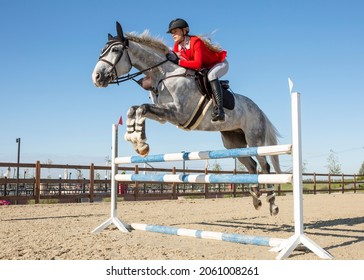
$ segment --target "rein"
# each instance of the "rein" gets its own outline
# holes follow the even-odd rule
[[[190,74],[187,73],[187,69],[186,72],[183,74],[179,74],[168,76],[158,81],[160,82],[157,83],[157,87],[156,88],[158,89],[161,83],[170,78],[182,77],[195,78],[196,78],[196,75]]]
[[[132,74],[127,74],[122,76],[118,76],[109,84],[116,84],[118,85],[123,82],[130,80],[132,80],[141,86],[140,82],[137,80],[135,78],[143,74],[143,73],[158,67],[163,64],[170,60],[166,59],[161,62],[155,65],[142,70]],[[164,78],[158,81],[156,88],[151,89],[155,95],[156,94],[158,93],[158,89],[161,83],[165,80],[171,78],[179,77],[183,77],[196,78],[196,75],[188,74],[187,71],[183,74],[172,75]]]
[[[166,59],[159,63],[158,63],[155,65],[140,71],[132,74],[127,74],[123,76],[118,76],[109,84],[118,84],[130,80],[132,80],[138,83],[138,82],[135,78],[143,74],[143,73],[153,69],[163,64],[169,60],[167,59]]]

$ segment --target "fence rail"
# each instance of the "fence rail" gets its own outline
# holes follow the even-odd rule
[[[84,201],[93,202],[110,196],[110,166],[96,166],[92,163],[88,165],[41,164],[38,160],[36,163],[8,163],[0,162],[0,167],[22,169],[23,178],[12,176],[3,176],[0,180],[0,200],[6,200],[16,204],[28,203],[33,200],[36,205],[43,200],[57,200],[57,202],[80,202]],[[181,196],[221,197],[225,195],[238,196],[249,195],[249,184],[243,184],[169,183],[135,182],[129,184],[121,182],[118,186],[118,196],[128,200],[163,199],[176,199]],[[353,174],[339,174],[303,173],[303,192],[312,194],[327,193],[364,192],[364,177]],[[158,174],[162,173],[183,174],[187,173],[224,174],[242,174],[246,173],[233,170],[229,171],[197,170],[186,170],[173,168],[169,169],[163,168],[142,168],[137,165],[130,167],[119,167],[119,172]],[[279,184],[277,188],[277,196],[292,192],[292,184]],[[59,175],[59,179],[51,179],[49,174],[56,170],[68,170],[64,176]],[[76,178],[72,180],[71,173],[78,173]],[[106,176],[102,180],[100,172],[104,172]],[[83,175],[82,171],[88,171],[87,176]],[[29,169],[34,175],[29,174]]]

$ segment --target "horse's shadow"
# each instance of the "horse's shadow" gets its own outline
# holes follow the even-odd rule
[[[324,248],[327,250],[339,247],[353,245],[351,244],[364,242],[364,230],[356,229],[350,227],[356,226],[362,224],[364,229],[364,217],[354,217],[352,218],[344,218],[321,221],[312,221],[304,224],[304,230],[306,234],[313,236],[318,236],[333,237],[339,241],[334,245]],[[286,224],[264,223],[254,221],[259,217],[254,218],[250,218],[226,220],[218,220],[214,222],[197,222],[196,225],[211,226],[217,226],[225,228],[227,232],[232,229],[239,228],[246,229],[248,232],[254,230],[259,230],[263,233],[284,232],[294,233],[294,226]]]

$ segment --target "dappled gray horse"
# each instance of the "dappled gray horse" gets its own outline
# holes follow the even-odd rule
[[[201,88],[196,82],[196,72],[179,66],[167,60],[166,55],[170,50],[161,40],[153,38],[146,32],[140,35],[130,34],[124,35],[121,26],[117,22],[117,37],[109,35],[107,43],[103,49],[92,75],[94,84],[98,87],[105,87],[112,83],[117,83],[127,80],[132,79],[144,73],[144,78],[138,81],[143,87],[149,89],[154,104],[143,104],[130,107],[127,116],[127,131],[124,138],[133,144],[135,151],[145,157],[149,151],[149,146],[146,142],[145,119],[148,118],[162,123],[169,122],[183,129],[189,130],[212,131],[220,131],[224,145],[226,149],[276,145],[278,132],[263,112],[253,101],[246,97],[235,93],[229,93],[232,97],[233,108],[225,109],[225,122],[211,122],[212,101],[201,93]],[[266,186],[268,200],[270,204],[270,213],[275,216],[278,212],[278,208],[275,204],[274,185]],[[257,162],[250,157],[239,157],[238,159],[247,169],[250,174],[257,174]],[[252,185],[251,190],[254,205],[257,210],[261,206],[259,185]],[[270,174],[270,166],[264,156],[255,156],[264,174]],[[271,160],[276,173],[281,173],[278,156],[274,155]],[[140,71],[133,74],[128,74],[133,66]]]

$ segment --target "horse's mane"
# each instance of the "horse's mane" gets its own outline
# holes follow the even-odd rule
[[[167,53],[169,51],[169,47],[164,43],[163,39],[151,36],[149,31],[145,30],[143,33],[139,34],[135,33],[136,32],[126,33],[126,35],[128,39],[137,43],[145,44],[146,45],[159,50],[163,52],[163,53]],[[209,38],[205,35],[189,35],[191,36],[195,36],[200,38],[205,44],[207,48],[215,52],[219,52],[223,50],[222,49],[219,45],[212,42],[210,38]]]
[[[161,38],[156,38],[150,35],[149,31],[145,30],[142,34],[138,35],[138,34],[134,32],[130,33],[126,33],[127,38],[132,41],[138,43],[144,44],[148,46],[159,50],[163,52],[163,53],[167,53],[169,51],[169,47],[165,44]]]

